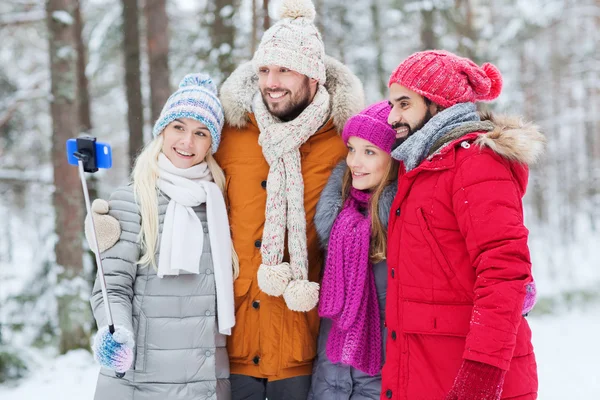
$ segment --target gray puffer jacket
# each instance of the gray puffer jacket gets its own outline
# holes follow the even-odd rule
[[[101,400],[230,399],[229,364],[226,347],[226,337],[218,333],[216,314],[216,291],[208,232],[205,204],[193,208],[204,227],[204,244],[199,274],[184,274],[159,278],[152,266],[143,267],[135,265],[141,254],[138,238],[141,221],[139,209],[134,200],[132,185],[118,189],[110,198],[110,215],[119,220],[122,231],[119,241],[111,248],[101,254],[112,314],[115,326],[121,326],[131,331],[135,338],[135,360],[133,366],[122,379],[116,378],[113,370],[101,369],[96,388],[95,400]],[[97,279],[91,296],[91,304],[98,327],[107,325],[100,285]],[[163,223],[169,199],[159,191],[159,233],[162,234]]]
[[[319,332],[317,357],[313,366],[312,383],[308,400],[344,400],[379,399],[381,391],[381,375],[371,376],[347,365],[331,363],[326,354],[326,345],[332,322],[329,318],[322,318]],[[322,246],[326,249],[333,224],[342,208],[342,180],[347,163],[341,162],[333,171],[322,193],[318,204],[314,221]],[[385,260],[372,266],[379,303],[382,335],[382,360],[384,360],[386,331],[384,325],[386,292],[387,288],[387,264]],[[379,202],[379,217],[386,228],[391,207],[398,186],[394,183],[385,188]]]

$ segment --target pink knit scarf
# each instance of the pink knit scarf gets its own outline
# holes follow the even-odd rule
[[[327,343],[327,356],[331,362],[347,364],[370,375],[375,375],[381,371],[381,339],[379,307],[372,268],[369,258],[371,229],[371,219],[367,209],[371,194],[352,188],[342,210],[334,222],[329,241],[327,259],[321,289],[319,307],[319,315],[333,320]]]

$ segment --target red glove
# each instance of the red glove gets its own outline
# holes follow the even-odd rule
[[[445,400],[500,400],[506,371],[488,364],[468,360],[464,360],[455,380],[454,384]]]

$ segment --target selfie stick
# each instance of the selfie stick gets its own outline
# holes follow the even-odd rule
[[[76,151],[74,154],[78,161],[78,165],[79,173],[82,185],[87,213],[90,217],[91,228],[92,232],[92,244],[95,255],[97,265],[100,284],[101,286],[106,316],[107,316],[109,331],[113,335],[115,331],[107,291],[105,277],[102,265],[96,232],[90,204],[88,189],[85,175],[84,162],[88,162],[93,157],[85,152]],[[118,378],[122,378],[126,373],[114,372]],[[97,169],[92,168],[87,170],[94,173]]]

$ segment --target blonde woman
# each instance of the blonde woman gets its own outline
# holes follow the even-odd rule
[[[212,156],[219,145],[224,116],[214,83],[206,74],[193,74],[185,77],[177,90],[168,100],[153,130],[154,138],[137,157],[130,185],[118,189],[110,198],[110,216],[106,216],[105,223],[118,221],[121,231],[118,241],[107,250],[101,244],[100,248],[115,328],[113,336],[108,331],[99,281],[94,286],[91,303],[99,331],[94,338],[93,349],[95,357],[102,366],[96,389],[95,400],[135,399],[230,399],[229,372],[226,339],[235,323],[234,314],[233,280],[239,271],[232,245],[223,193],[225,184],[223,172]],[[126,373],[123,378],[117,378],[114,371]]]

